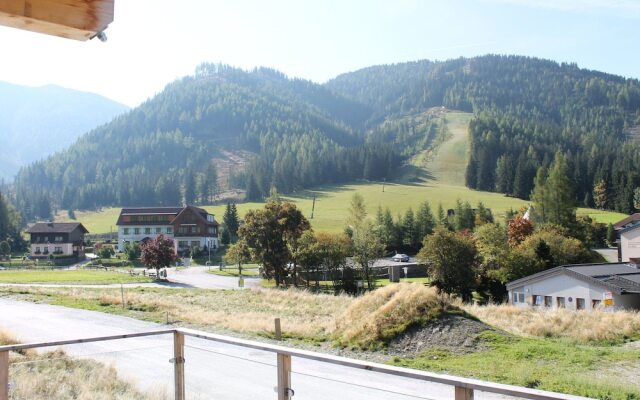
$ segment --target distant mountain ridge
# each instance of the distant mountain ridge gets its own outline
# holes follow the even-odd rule
[[[10,180],[21,167],[40,159],[43,159],[70,146],[81,135],[127,111],[129,107],[96,94],[78,91],[53,85],[47,85],[39,87],[32,87],[0,82],[0,136],[2,143],[0,150],[0,178]]]
[[[410,157],[427,149],[444,134],[439,118],[420,118],[431,107],[465,111],[474,114],[469,125],[469,154],[464,184],[474,189],[496,191],[528,199],[536,170],[549,164],[558,150],[566,155],[576,196],[585,205],[593,206],[593,187],[598,181],[608,182],[611,202],[603,207],[627,212],[632,205],[634,187],[640,187],[640,146],[627,139],[629,128],[640,124],[640,83],[636,80],[580,68],[576,65],[527,57],[490,55],[437,62],[427,60],[371,67],[339,76],[323,85],[290,77],[266,67],[248,71],[221,64],[201,64],[193,74],[168,84],[163,91],[132,111],[86,134],[72,146],[46,160],[24,167],[17,176],[16,202],[27,217],[44,215],[33,210],[32,199],[45,197],[58,208],[89,208],[112,205],[173,205],[185,200],[186,186],[198,181],[212,161],[226,151],[248,153],[245,171],[233,171],[228,181],[231,186],[245,188],[248,199],[261,199],[275,186],[282,194],[318,185],[360,180],[392,180],[396,171]]]

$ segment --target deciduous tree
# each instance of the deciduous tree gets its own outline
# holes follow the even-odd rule
[[[161,234],[155,238],[147,241],[141,246],[141,262],[148,268],[155,268],[158,274],[160,269],[170,267],[175,261],[177,256],[173,239],[172,239]]]
[[[459,295],[465,301],[469,301],[475,285],[477,253],[476,249],[472,241],[455,233],[449,231],[439,226],[432,235],[427,236],[423,242],[423,246],[418,254],[418,258],[427,265],[429,275],[434,286],[446,293]]]
[[[310,229],[310,224],[294,204],[287,202],[281,202],[269,201],[262,210],[251,210],[244,216],[245,223],[240,227],[239,232],[240,237],[245,240],[252,253],[254,259],[262,264],[264,277],[275,280],[277,286],[286,285],[285,279],[288,274],[287,264],[292,260],[291,248],[304,232]]]

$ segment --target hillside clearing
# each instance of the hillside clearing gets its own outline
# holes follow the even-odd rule
[[[368,213],[375,216],[378,207],[389,207],[395,215],[403,214],[410,207],[416,210],[421,202],[428,200],[435,211],[439,203],[446,209],[455,207],[456,200],[468,201],[475,206],[480,200],[493,211],[494,215],[500,218],[510,209],[516,210],[530,203],[527,201],[502,195],[497,193],[475,191],[462,186],[451,185],[432,181],[419,184],[404,184],[386,183],[382,192],[383,183],[356,183],[345,185],[324,186],[283,197],[295,203],[310,220],[313,228],[318,231],[340,232],[344,229],[350,201],[354,193],[360,193],[365,199]],[[76,221],[83,223],[91,233],[111,233],[114,240],[117,236],[115,224],[121,208],[105,208],[98,211],[76,211]],[[626,215],[613,212],[580,208],[577,213],[581,215],[587,214],[598,221],[607,223],[623,219]],[[249,210],[263,207],[264,203],[238,203],[238,211],[241,217]],[[226,205],[203,206],[215,215],[217,220],[221,221]],[[68,221],[68,216],[58,214],[56,221]],[[314,195],[316,198],[315,211],[311,220],[311,214]]]
[[[363,182],[338,185],[326,185],[302,191],[282,197],[295,203],[309,220],[316,231],[339,232],[343,230],[351,198],[356,191],[365,198],[368,214],[374,215],[379,207],[390,208],[395,215],[402,215],[410,208],[416,210],[423,201],[428,200],[435,211],[439,203],[446,209],[454,208],[456,200],[467,201],[474,206],[481,201],[499,218],[503,217],[508,210],[527,206],[531,202],[497,193],[471,190],[463,185],[468,156],[468,140],[467,133],[472,114],[448,110],[443,116],[448,130],[448,138],[433,153],[429,151],[423,152],[413,158],[411,162],[415,177],[401,182]],[[81,222],[91,233],[98,234],[112,233],[111,237],[115,240],[117,236],[116,222],[121,208],[114,207],[93,211],[75,211],[76,221]],[[600,223],[614,223],[626,217],[625,214],[594,209],[580,208],[577,214],[588,215]],[[263,207],[263,202],[238,203],[238,212],[241,217],[249,210]],[[212,213],[221,221],[225,208],[225,204],[202,207]],[[56,221],[70,221],[66,212],[61,211],[55,216]],[[313,198],[317,198],[312,218]],[[419,178],[426,175],[427,179]]]

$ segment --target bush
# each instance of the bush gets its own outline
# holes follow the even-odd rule
[[[460,311],[457,307],[451,305],[447,297],[438,294],[437,289],[416,283],[401,283],[384,287],[368,293],[352,303],[336,321],[335,339],[339,345],[369,349],[373,349],[385,346],[389,341],[412,326],[422,324],[443,314],[448,311]]]

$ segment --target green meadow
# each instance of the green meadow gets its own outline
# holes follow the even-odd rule
[[[530,205],[528,201],[510,197],[496,193],[476,191],[464,186],[464,176],[468,151],[467,128],[472,115],[468,113],[456,112],[447,112],[444,117],[447,125],[447,139],[437,148],[432,151],[426,151],[414,157],[402,172],[402,176],[396,183],[370,182],[357,182],[341,185],[328,185],[306,190],[282,197],[295,203],[310,221],[315,230],[336,232],[344,229],[351,197],[358,192],[364,197],[369,215],[375,215],[378,207],[389,208],[394,215],[403,215],[410,207],[415,211],[424,200],[429,201],[435,214],[439,203],[445,209],[454,208],[456,200],[467,201],[474,206],[481,202],[492,210],[499,221],[510,208],[515,210]],[[117,231],[115,224],[121,208],[106,208],[98,211],[75,211],[76,220],[83,223],[91,233],[108,233]],[[623,219],[627,215],[613,212],[580,208],[578,214],[587,214],[597,221],[605,223],[612,223]],[[242,216],[250,209],[262,208],[263,203],[238,203],[238,213]],[[221,222],[225,204],[213,206],[203,206]],[[61,221],[69,220],[65,212],[55,219]],[[312,214],[314,196],[316,200],[315,207]]]

